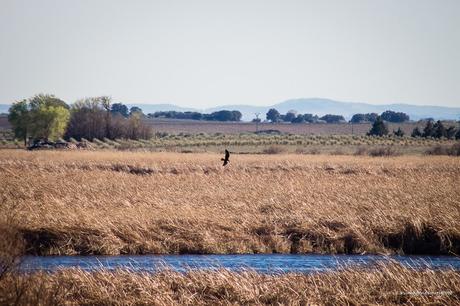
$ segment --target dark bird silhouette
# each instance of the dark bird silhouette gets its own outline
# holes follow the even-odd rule
[[[224,161],[223,166],[225,166],[229,163],[229,159],[230,155],[229,151],[226,148],[225,153],[225,158],[220,159],[223,161]]]

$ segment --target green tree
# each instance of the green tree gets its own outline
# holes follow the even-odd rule
[[[144,115],[142,109],[136,106],[134,106],[130,108],[130,115],[133,115],[135,113],[141,113],[139,114]]]
[[[449,139],[454,139],[455,137],[456,132],[456,128],[453,126],[448,126],[450,127],[446,128],[446,137]]]
[[[32,123],[33,137],[36,139],[55,140],[63,136],[67,126],[69,119],[70,115],[69,110],[61,106],[41,105],[37,110],[32,111]]]
[[[15,103],[10,109],[9,120],[13,126],[16,136],[23,138],[26,145],[29,136],[35,139],[56,139],[63,136],[68,123],[70,114],[68,104],[52,95],[40,94],[26,100]]]
[[[9,110],[8,119],[13,128],[13,131],[16,137],[24,140],[24,145],[27,146],[27,142],[30,132],[31,125],[30,114],[30,110],[26,99],[21,101],[17,102],[12,105]]]
[[[70,115],[69,110],[69,106],[63,101],[57,98],[53,95],[43,94],[39,94],[29,99],[29,106],[31,110],[30,114],[32,137],[36,139],[54,140],[61,137],[65,132]]]
[[[125,117],[125,118],[129,116],[128,107],[125,105],[121,103],[114,103],[113,105],[112,103],[111,112],[114,114],[118,113]]]
[[[430,137],[434,136],[434,126],[432,120],[428,120],[424,129],[423,132],[422,136],[426,138],[426,137]]]
[[[446,137],[447,135],[446,129],[443,124],[439,119],[434,125],[433,127],[434,131],[434,137],[437,138]]]
[[[275,109],[273,108],[269,110],[266,115],[267,120],[270,120],[271,122],[275,122],[279,121],[280,115],[280,113]]]
[[[37,109],[44,105],[49,106],[62,107],[68,110],[71,108],[65,103],[65,102],[58,98],[53,95],[45,94],[38,94],[29,99],[30,108],[33,109]]]
[[[378,116],[373,124],[371,129],[370,130],[367,134],[371,136],[380,136],[387,135],[388,133],[388,129],[386,125],[380,116]]]
[[[287,112],[283,119],[286,122],[292,122],[296,117],[296,112],[292,110]]]
[[[405,133],[404,132],[399,126],[398,129],[399,130],[393,131],[393,134],[398,137],[403,137]]]
[[[414,128],[412,132],[411,137],[420,137],[422,136],[422,132],[420,131],[419,127],[415,127],[417,128]]]

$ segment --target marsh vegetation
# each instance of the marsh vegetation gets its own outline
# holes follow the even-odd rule
[[[445,254],[460,254],[460,188],[460,161],[457,157],[416,156],[382,157],[303,155],[233,155],[229,167],[222,168],[218,154],[142,153],[138,152],[94,151],[57,152],[53,151],[28,152],[3,150],[0,154],[1,216],[12,216],[10,221],[26,241],[28,254],[138,254],[151,253],[174,254],[187,253],[210,254],[243,253],[364,253]]]

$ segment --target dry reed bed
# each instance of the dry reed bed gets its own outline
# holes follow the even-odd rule
[[[262,305],[266,304],[285,305],[348,305],[371,304],[390,305],[397,304],[424,305],[432,303],[439,305],[458,305],[460,301],[460,273],[450,270],[437,271],[429,270],[412,270],[393,264],[381,265],[375,270],[355,270],[346,268],[341,271],[306,275],[302,274],[266,275],[249,271],[238,273],[223,270],[211,272],[193,271],[184,274],[168,271],[164,271],[157,274],[136,273],[125,271],[111,271],[86,272],[79,270],[63,270],[54,274],[38,273],[30,275],[9,275],[0,282],[0,304],[5,305],[210,305]]]
[[[9,219],[26,240],[28,252],[32,254],[113,254],[174,253],[300,253],[309,252],[332,253],[413,253],[446,254],[460,254],[460,159],[451,157],[407,157],[377,158],[348,156],[256,155],[233,155],[229,167],[221,167],[218,154],[204,154],[89,152],[33,152],[2,150],[0,154],[0,215]]]

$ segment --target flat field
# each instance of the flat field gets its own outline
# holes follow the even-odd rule
[[[201,133],[212,133],[235,134],[255,132],[258,130],[276,130],[281,132],[302,135],[364,135],[371,129],[371,123],[352,124],[348,123],[329,124],[319,123],[309,124],[305,123],[301,124],[281,123],[261,123],[257,126],[252,122],[219,122],[207,121],[185,120],[157,119],[146,119],[147,123],[152,126],[155,132],[163,132],[175,134],[180,133],[190,133],[194,134]],[[404,123],[388,123],[390,133],[400,127],[406,134],[410,134],[415,127],[423,128],[424,124],[415,122],[408,122]]]
[[[166,119],[145,119],[145,122],[152,126],[155,132],[164,132],[172,134],[185,133],[197,134],[200,133],[212,133],[235,134],[255,132],[257,130],[277,130],[283,133],[287,133],[303,135],[347,135],[351,134],[360,135],[365,135],[371,127],[370,123],[351,124],[347,123],[333,124],[326,124],[322,123],[310,124],[270,123],[260,123],[256,128],[256,124],[251,122],[222,122],[208,121],[188,120]],[[424,124],[416,122],[408,122],[404,123],[388,123],[390,133],[400,127],[406,134],[410,134],[415,127],[423,128]],[[6,116],[0,116],[0,129],[12,129],[8,121]]]
[[[0,150],[0,214],[2,221],[19,233],[26,242],[26,251],[30,254],[85,254],[204,253],[359,253],[460,254],[460,159],[456,157],[438,156],[403,156],[387,158],[379,157],[282,154],[276,155],[232,155],[230,166],[221,167],[220,154],[147,153],[110,151],[48,151],[30,152],[19,150]]]

